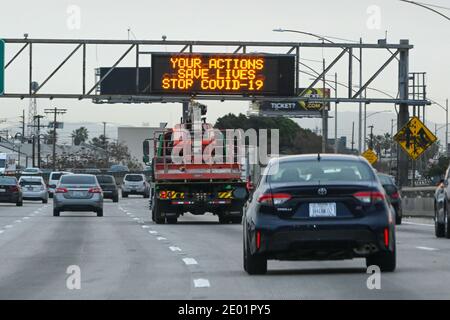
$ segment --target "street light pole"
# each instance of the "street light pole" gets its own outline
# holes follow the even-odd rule
[[[445,107],[446,115],[446,135],[445,139],[446,145],[445,149],[446,151],[446,155],[448,158],[449,154],[448,139],[449,132],[448,131],[448,124],[449,120],[448,115],[448,99],[446,99],[446,109]]]

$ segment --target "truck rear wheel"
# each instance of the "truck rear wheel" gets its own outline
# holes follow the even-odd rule
[[[152,215],[153,221],[157,224],[164,224],[166,219],[165,218],[162,214],[160,206],[158,199],[154,199],[153,204],[152,211]]]

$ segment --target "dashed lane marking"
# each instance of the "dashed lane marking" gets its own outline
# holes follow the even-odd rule
[[[178,252],[183,251],[178,247],[174,246],[170,246],[169,249],[174,252]]]
[[[4,227],[8,229],[14,227],[11,225],[7,225]]]
[[[165,237],[157,237],[157,239],[158,241],[167,240]]]
[[[196,260],[192,258],[184,258],[182,259],[185,264],[188,265],[196,265],[198,264]]]
[[[153,230],[150,230],[149,233],[152,234],[158,234],[158,232]]]
[[[193,280],[194,284],[194,287],[199,288],[201,288],[210,287],[210,283],[208,279],[195,279]]]
[[[421,250],[430,251],[437,251],[440,249],[428,247],[422,246],[417,246],[416,248]]]

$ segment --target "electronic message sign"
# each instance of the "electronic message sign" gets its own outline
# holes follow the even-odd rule
[[[184,53],[153,53],[152,58],[152,73],[151,90],[153,94],[185,94],[194,95],[198,94],[215,95],[281,96],[293,96],[295,92],[295,57],[291,55],[245,54]]]

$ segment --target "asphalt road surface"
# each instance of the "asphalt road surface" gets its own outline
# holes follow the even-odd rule
[[[91,213],[66,212],[60,217],[53,217],[51,198],[47,205],[25,201],[23,208],[7,204],[0,204],[0,299],[356,299],[450,299],[450,239],[435,239],[432,220],[407,220],[397,230],[398,267],[395,273],[381,274],[381,289],[368,290],[367,285],[368,276],[363,259],[325,262],[287,262],[269,261],[269,273],[263,276],[248,276],[242,268],[242,225],[220,225],[217,218],[211,215],[182,217],[177,225],[155,225],[150,218],[147,199],[130,197],[122,200],[117,204],[105,199],[104,216],[100,218]],[[70,266],[79,267],[81,289],[70,289],[74,274]]]

